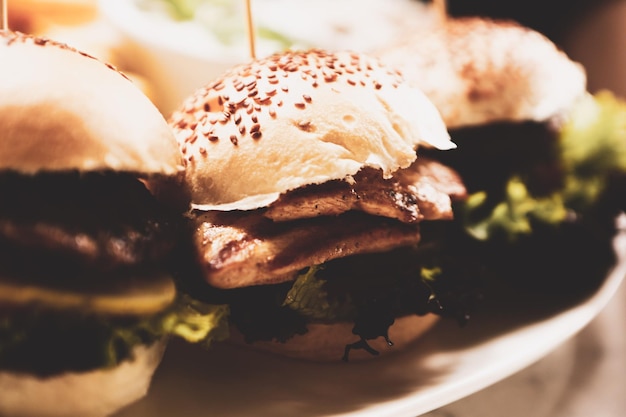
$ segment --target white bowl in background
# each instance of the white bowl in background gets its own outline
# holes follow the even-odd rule
[[[125,67],[146,77],[153,83],[155,103],[166,116],[179,106],[184,98],[234,65],[249,60],[252,54],[249,45],[243,0],[225,1],[241,21],[232,20],[232,15],[224,18],[212,16],[205,9],[202,20],[176,21],[165,13],[143,9],[138,5],[155,3],[155,0],[99,0],[99,7],[104,17],[126,40],[122,55]],[[255,56],[261,57],[288,47],[297,48],[315,47],[366,51],[379,48],[410,30],[436,22],[436,11],[430,6],[418,0],[311,0],[251,0],[253,23],[258,34],[269,29],[284,37],[278,42],[255,35]],[[233,28],[231,45],[221,43],[211,31],[211,19],[216,26]]]

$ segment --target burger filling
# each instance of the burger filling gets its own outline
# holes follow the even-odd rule
[[[615,232],[615,217],[626,209],[626,200],[620,190],[624,186],[626,167],[626,105],[610,94],[605,92],[583,98],[562,120],[554,120],[544,123],[499,123],[449,131],[458,149],[445,153],[424,151],[431,157],[435,158],[457,170],[467,186],[469,197],[454,208],[459,227],[472,237],[472,246],[479,249],[481,261],[500,280],[506,280],[529,288],[562,292],[575,291],[577,285],[587,288],[599,284],[613,260],[612,237]]]
[[[453,316],[464,322],[471,306],[477,299],[477,271],[468,264],[461,268],[455,267],[456,273],[442,272],[443,258],[433,262],[439,243],[424,244],[420,232],[424,220],[435,223],[452,219],[452,203],[465,197],[465,189],[458,175],[440,163],[424,158],[390,179],[383,179],[381,172],[365,169],[348,180],[309,186],[286,194],[268,208],[246,212],[197,212],[191,217],[195,233],[193,247],[199,248],[200,266],[197,276],[206,278],[212,287],[202,286],[198,277],[196,287],[188,290],[208,302],[228,303],[231,311],[230,321],[250,340],[288,340],[291,336],[306,332],[307,323],[354,322],[355,344],[351,347],[370,349],[366,340],[385,336],[396,318],[411,314],[424,315],[430,313]]]
[[[268,208],[248,213],[195,213],[195,228],[202,271],[196,271],[218,289],[199,285],[193,291],[205,300],[229,303],[232,322],[250,342],[257,340],[283,340],[306,332],[307,322],[354,322],[355,343],[346,348],[366,348],[368,339],[385,336],[395,318],[409,314],[435,313],[465,321],[488,282],[507,283],[531,292],[585,295],[600,284],[614,261],[611,239],[616,231],[614,218],[626,209],[626,199],[621,192],[626,183],[626,107],[607,92],[580,101],[566,118],[543,123],[505,123],[450,131],[458,149],[447,152],[418,150],[420,163],[390,180],[380,180],[367,169],[347,181],[339,181],[290,192]]]
[[[182,229],[178,218],[155,200],[143,184],[131,175],[112,173],[96,173],[82,174],[70,172],[61,174],[41,174],[30,176],[8,173],[0,175],[0,194],[3,202],[0,207],[0,369],[48,375],[65,371],[80,371],[114,365],[129,358],[134,345],[151,343],[171,333],[183,321],[178,313],[189,306],[189,302],[179,303],[169,269],[170,257]]]

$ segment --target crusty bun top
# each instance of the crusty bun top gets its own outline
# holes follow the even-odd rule
[[[376,53],[383,61],[400,69],[408,82],[422,89],[438,108],[448,128],[481,124],[496,121],[517,121],[526,120],[543,121],[565,110],[586,91],[586,76],[582,66],[572,61],[548,39],[540,33],[510,21],[491,20],[477,17],[449,18],[435,30],[423,31],[417,30],[399,43]]]
[[[15,32],[0,30],[0,170],[12,170],[27,174],[48,171],[78,170],[82,171],[99,170],[127,171],[143,174],[175,174],[183,169],[182,156],[170,129],[160,112],[130,80],[110,66],[64,44]]]
[[[236,67],[223,76],[197,91],[171,117],[170,121],[186,159],[186,173],[194,207],[202,209],[245,210],[266,206],[284,192],[306,185],[349,177],[365,166],[380,168],[387,178],[397,169],[409,166],[416,158],[416,148],[420,145],[449,149],[454,147],[437,110],[420,91],[405,84],[397,72],[381,65],[376,59],[355,53],[312,50],[304,52],[289,51]]]

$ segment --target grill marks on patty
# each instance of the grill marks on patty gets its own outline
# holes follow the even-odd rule
[[[0,178],[0,276],[18,276],[22,280],[25,273],[30,281],[59,281],[47,278],[51,274],[59,275],[60,280],[89,279],[87,275],[106,275],[108,271],[124,268],[138,268],[161,260],[172,248],[175,243],[176,226],[167,210],[159,206],[143,184],[130,175],[107,173],[80,174],[72,173],[25,176],[4,173]],[[97,270],[98,274],[85,274],[84,272]]]
[[[380,171],[366,169],[355,175],[353,182],[337,181],[311,186],[285,194],[267,209],[244,212],[240,211],[226,212],[194,212],[192,217],[195,243],[207,281],[217,288],[236,288],[254,285],[278,283],[292,280],[302,268],[357,254],[385,252],[398,247],[414,245],[420,241],[419,224],[420,220],[452,219],[451,199],[462,199],[467,195],[460,178],[454,171],[435,161],[424,159],[390,179],[383,179]]]
[[[268,208],[264,215],[275,221],[284,221],[321,216],[336,215],[352,210],[362,211],[372,215],[393,218],[405,223],[414,223],[423,220],[452,219],[451,199],[461,199],[466,197],[466,190],[460,177],[455,171],[436,161],[420,157],[412,166],[397,172],[389,179],[382,178],[380,171],[369,168],[365,168],[355,175],[353,184],[346,181],[332,181],[319,185],[313,185],[284,194]]]
[[[275,223],[256,212],[225,213],[221,212],[206,212],[195,217],[196,227],[195,237],[200,253],[201,263],[209,284],[219,288],[235,288],[254,285],[277,283],[292,280],[302,268],[358,253],[386,251],[395,247],[414,244],[419,241],[419,230],[417,225],[408,225],[389,219],[369,216],[362,213],[347,213],[341,216],[327,216],[291,222]]]

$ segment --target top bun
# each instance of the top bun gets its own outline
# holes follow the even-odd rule
[[[476,125],[497,121],[544,121],[567,110],[586,90],[586,75],[582,66],[572,61],[545,36],[511,21],[499,21],[476,17],[449,18],[436,29],[431,28],[427,31],[417,31],[409,35],[398,44],[380,51],[377,55],[387,63],[400,69],[410,84],[422,89],[438,108],[448,128]]]
[[[421,145],[445,149],[454,148],[437,109],[420,91],[405,84],[398,72],[383,66],[376,59],[355,53],[345,52],[332,53],[319,50],[289,51],[235,67],[223,76],[195,92],[169,119],[187,163],[186,174],[194,208],[208,210],[248,210],[266,206],[278,198],[281,193],[304,186],[349,177],[365,166],[379,168],[387,178],[397,169],[409,166],[416,158],[416,148]]]
[[[162,115],[148,98],[129,79],[109,65],[61,43],[10,31],[0,31],[0,170],[11,170],[26,174],[32,174],[42,171],[62,171],[73,170],[86,171],[107,170],[132,172],[147,175],[155,174],[174,175],[183,169],[182,156],[171,131]]]

